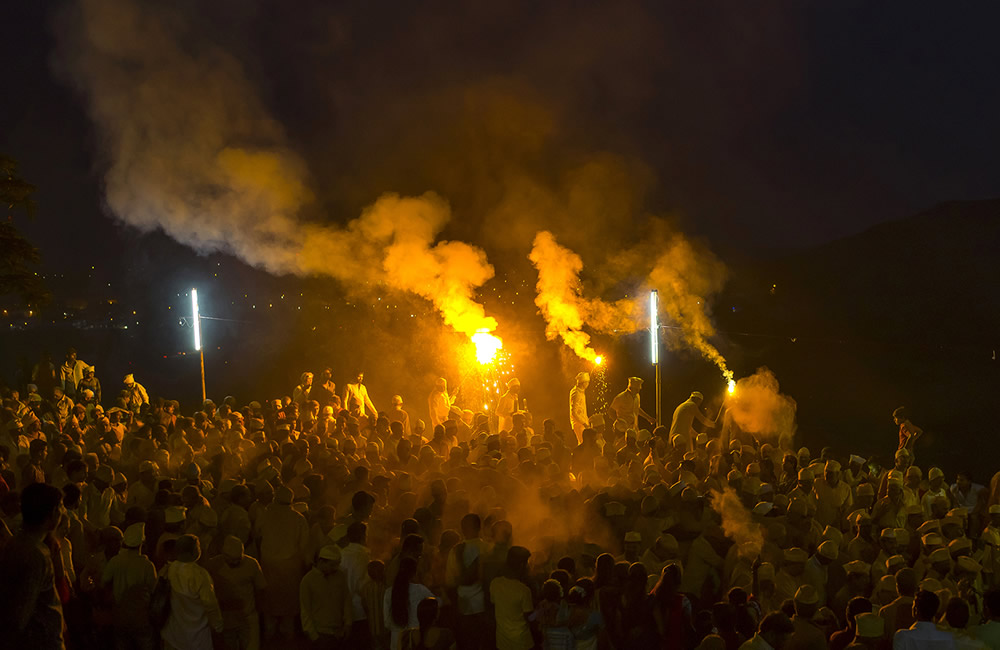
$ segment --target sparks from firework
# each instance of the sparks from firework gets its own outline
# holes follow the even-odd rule
[[[599,355],[594,358],[594,363],[596,366],[600,366],[604,363],[604,359],[603,356]]]
[[[594,368],[591,374],[591,399],[588,400],[592,406],[588,409],[592,414],[601,413],[606,409],[607,405],[608,386],[606,378],[605,366],[602,364]]]
[[[509,353],[505,350],[501,339],[493,335],[487,330],[478,330],[471,338],[470,354],[465,359],[461,395],[461,401],[468,408],[478,408],[481,404],[483,412],[490,413],[506,388],[506,382],[514,376],[514,369]]]

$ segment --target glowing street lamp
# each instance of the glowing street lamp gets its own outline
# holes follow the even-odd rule
[[[200,313],[198,299],[197,289],[192,288],[191,293],[194,340],[194,344],[195,350],[199,352],[200,360],[201,380],[202,403],[206,400],[206,386],[205,377],[204,354],[201,338]]]
[[[661,374],[659,360],[659,339],[658,335],[659,331],[658,316],[658,293],[656,289],[650,291],[650,342],[651,362],[655,369],[655,392],[656,419],[658,427],[661,423]]]

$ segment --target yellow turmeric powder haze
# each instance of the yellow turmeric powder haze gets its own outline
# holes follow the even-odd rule
[[[733,394],[727,401],[727,417],[744,432],[761,437],[790,443],[796,431],[796,403],[794,399],[781,393],[778,382],[774,374],[767,367],[761,367],[751,376],[739,379]]]
[[[709,301],[724,287],[727,273],[724,264],[708,250],[695,244],[677,232],[668,236],[662,244],[654,265],[649,274],[648,285],[658,290],[659,306],[666,314],[665,325],[678,327],[683,344],[697,351],[719,368],[727,382],[732,379],[732,374],[719,350],[708,340],[717,334],[710,315]]]
[[[583,266],[582,259],[572,251],[558,243],[551,232],[541,231],[536,234],[529,258],[538,271],[537,292],[535,302],[546,322],[546,336],[550,341],[559,338],[582,359],[596,363],[599,354],[590,346],[591,337],[583,328],[587,326],[597,331],[627,333],[634,331],[638,328],[636,318],[638,310],[635,300],[625,299],[610,303],[597,298],[587,298],[582,295],[582,284],[579,276]]]
[[[598,355],[590,345],[591,338],[584,328],[603,333],[629,334],[643,327],[647,319],[645,293],[650,288],[658,289],[661,322],[679,335],[665,339],[696,351],[720,368],[726,381],[733,379],[721,352],[708,340],[716,334],[710,315],[709,302],[723,287],[727,276],[725,266],[708,250],[669,228],[663,220],[654,220],[648,237],[640,244],[613,256],[609,263],[596,272],[607,285],[624,282],[643,287],[639,295],[612,302],[584,295],[580,278],[584,266],[580,256],[558,243],[550,231],[541,231],[536,234],[530,258],[538,272],[536,303],[546,321],[546,334],[549,341],[559,338],[581,358],[593,362]]]
[[[752,515],[747,508],[743,505],[735,491],[731,487],[726,487],[721,491],[711,490],[711,508],[720,516],[722,528],[726,536],[738,546],[738,551],[742,557],[750,559],[759,555],[763,547],[763,535],[760,525],[753,521]]]
[[[271,273],[328,276],[340,281],[352,294],[383,287],[418,295],[432,302],[449,326],[469,336],[480,330],[495,330],[497,323],[475,299],[476,290],[495,273],[482,250],[466,243],[437,239],[451,215],[449,205],[434,193],[410,198],[384,193],[356,219],[339,228],[304,217],[308,208],[316,208],[306,165],[288,144],[283,128],[273,119],[245,74],[241,62],[213,41],[195,37],[196,26],[165,4],[131,2],[127,0],[81,0],[65,8],[58,25],[61,72],[85,95],[103,150],[105,200],[110,211],[125,222],[144,231],[161,230],[174,239],[203,253],[227,252]]]

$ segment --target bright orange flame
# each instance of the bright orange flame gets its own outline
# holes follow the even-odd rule
[[[728,381],[728,385],[727,387],[729,394],[733,394],[735,391],[736,387],[736,383],[733,379],[729,379]]]
[[[497,354],[502,347],[502,340],[491,334],[485,329],[481,329],[472,335],[471,339],[476,348],[476,357],[480,364],[486,365],[490,363],[495,359]]]
[[[602,356],[599,355],[594,358],[594,363],[598,366],[602,365],[604,360]]]

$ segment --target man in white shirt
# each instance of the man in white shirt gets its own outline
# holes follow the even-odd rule
[[[934,620],[940,605],[940,601],[937,595],[933,592],[921,590],[916,594],[913,604],[913,612],[916,622],[908,629],[897,631],[893,639],[893,650],[956,650],[955,638],[951,632],[941,630],[935,625]]]
[[[928,520],[934,518],[932,506],[936,498],[942,497],[948,502],[950,510],[950,501],[951,497],[949,487],[944,480],[944,473],[939,467],[931,467],[928,472],[927,476],[928,480],[928,489],[924,494],[921,501],[925,519]]]
[[[409,436],[411,432],[409,414],[403,408],[403,398],[399,395],[394,395],[391,401],[391,408],[387,414],[387,417],[390,423],[395,422],[400,422],[402,426],[403,435]]]
[[[366,387],[363,383],[364,376],[364,372],[357,372],[355,383],[347,383],[344,395],[344,407],[350,409],[351,399],[356,399],[359,405],[361,415],[371,415],[373,423],[379,415],[370,398]]]
[[[367,527],[363,522],[357,521],[348,526],[346,536],[348,543],[341,551],[341,569],[345,574],[353,610],[353,620],[350,638],[354,647],[367,647],[371,642],[367,616],[362,602],[361,587],[367,579],[367,567],[371,557],[371,552],[366,546]]]
[[[978,513],[986,495],[984,486],[973,482],[971,474],[965,471],[960,471],[957,476],[956,481],[950,489],[953,505],[955,507],[965,507],[971,513]]]
[[[89,366],[84,361],[77,359],[77,351],[73,348],[69,348],[66,355],[66,359],[60,368],[60,384],[65,394],[72,398],[76,398],[77,388],[83,377],[84,369]]]
[[[447,382],[445,378],[438,378],[435,382],[434,389],[428,397],[428,404],[430,416],[430,425],[432,430],[438,426],[443,424],[448,418],[449,412],[455,401],[456,397],[448,394],[447,386]]]
[[[629,377],[626,390],[618,394],[611,403],[611,407],[616,413],[615,429],[623,433],[629,428],[638,429],[638,418],[641,416],[653,425],[657,425],[657,421],[640,407],[640,392],[644,381],[638,377]]]
[[[704,399],[703,394],[695,390],[685,402],[681,403],[674,411],[669,435],[670,439],[675,435],[680,435],[682,440],[687,441],[688,451],[694,451],[694,443],[697,433],[693,427],[695,420],[700,421],[706,428],[714,428],[717,423],[703,414],[700,407]]]
[[[582,431],[590,426],[589,417],[587,413],[586,391],[590,382],[590,374],[585,372],[581,372],[577,374],[574,387],[570,390],[570,415],[571,425],[577,440],[578,444],[582,442]]]
[[[519,393],[521,386],[519,379],[513,378],[507,382],[507,392],[499,399],[495,410],[495,414],[497,418],[497,431],[502,431],[511,432],[513,428],[513,414],[519,410]]]

